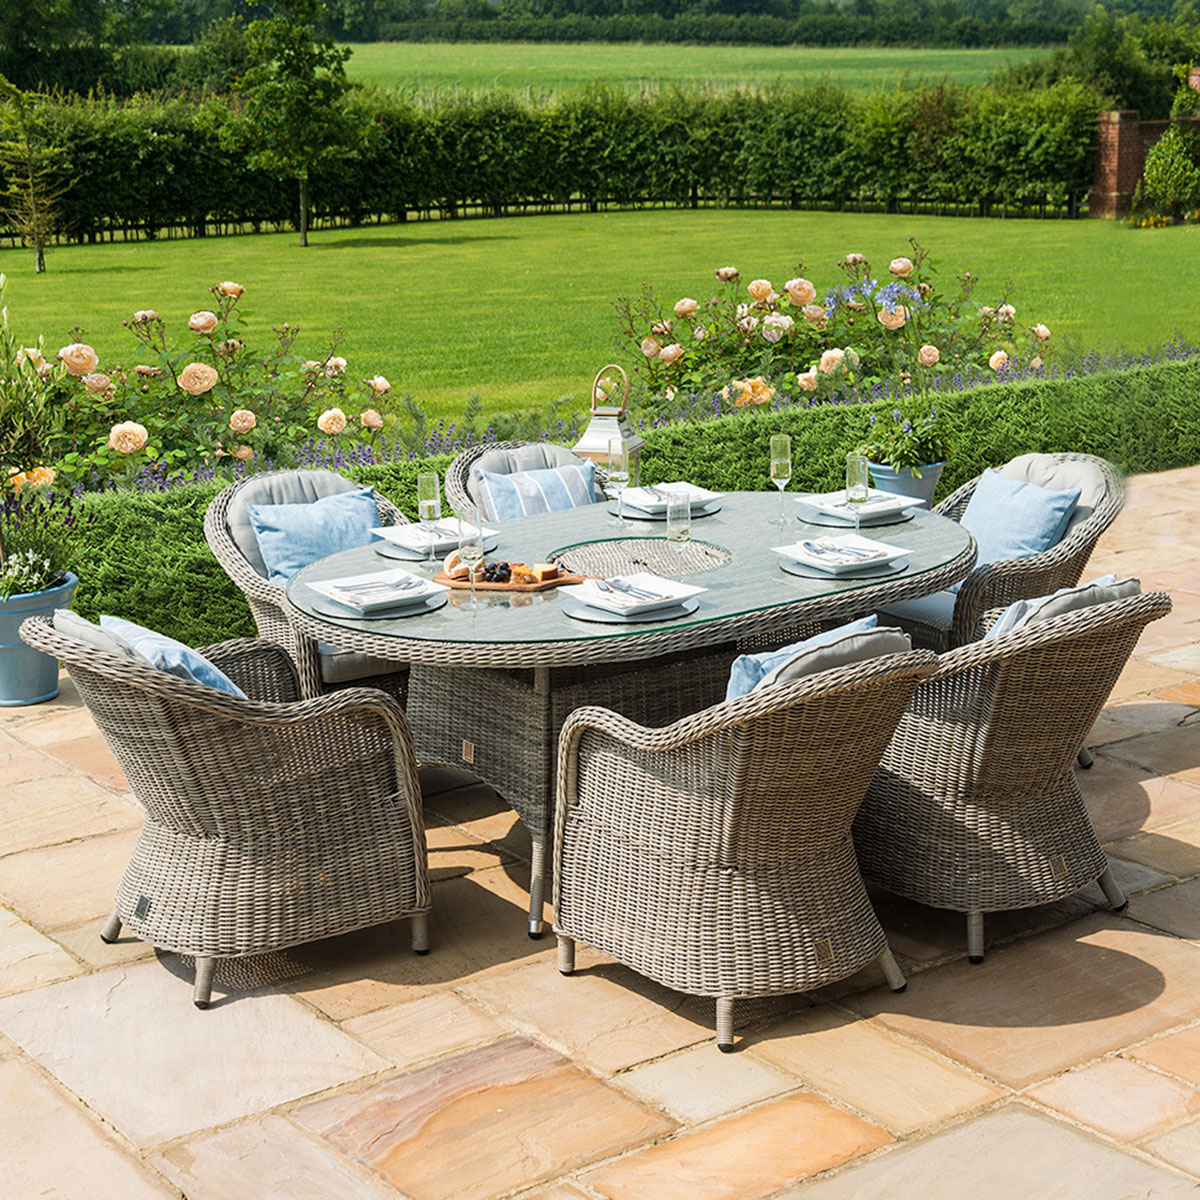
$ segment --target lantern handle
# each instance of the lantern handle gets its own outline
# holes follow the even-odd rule
[[[591,396],[591,409],[593,413],[597,411],[598,395],[598,387],[605,372],[614,371],[619,373],[623,382],[623,396],[621,402],[620,412],[625,413],[629,400],[630,388],[629,379],[623,367],[618,364],[612,363],[604,366],[597,372],[593,380]]]

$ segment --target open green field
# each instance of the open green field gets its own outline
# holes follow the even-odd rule
[[[702,83],[720,86],[812,83],[826,75],[856,91],[888,82],[947,79],[960,84],[981,84],[996,67],[1042,55],[1046,50],[1025,48],[991,49],[831,48],[582,43],[566,44],[522,43],[376,43],[355,45],[347,69],[351,79],[384,87],[419,90],[498,87],[537,95],[576,88],[596,80],[638,87],[658,83]]]
[[[913,234],[931,250],[945,279],[967,268],[982,277],[976,299],[992,304],[1010,276],[1019,321],[1047,323],[1058,345],[1070,341],[1084,348],[1146,348],[1179,333],[1200,341],[1200,312],[1186,283],[1200,268],[1200,225],[1140,231],[1102,221],[1026,221],[769,211],[702,210],[621,212],[410,224],[315,233],[307,250],[286,234],[56,248],[49,254],[47,274],[37,278],[29,252],[0,249],[0,270],[7,272],[10,319],[23,341],[43,333],[52,352],[67,342],[77,321],[101,354],[103,367],[136,362],[132,340],[120,322],[138,308],[156,308],[181,335],[191,311],[209,306],[208,285],[229,278],[245,284],[254,337],[270,337],[269,326],[287,321],[303,327],[296,351],[315,358],[336,326],[346,329],[342,352],[358,378],[383,372],[398,395],[410,391],[433,415],[454,414],[471,392],[480,392],[489,410],[540,408],[566,393],[584,403],[593,373],[616,354],[612,300],[649,280],[671,302],[686,294],[703,300],[714,290],[713,268],[733,263],[746,278],[767,277],[779,288],[800,261],[820,290],[840,280],[833,262],[852,250],[864,253],[883,270]]]

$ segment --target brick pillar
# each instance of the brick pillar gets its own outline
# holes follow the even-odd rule
[[[1200,65],[1196,65],[1191,68],[1188,80],[1188,85],[1195,90],[1200,91]]]
[[[1111,110],[1099,114],[1097,129],[1097,146],[1093,184],[1089,197],[1089,215],[1093,217],[1117,218],[1128,211],[1134,190],[1143,173],[1145,152],[1139,132],[1139,113],[1135,110]]]

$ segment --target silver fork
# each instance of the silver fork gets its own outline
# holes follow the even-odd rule
[[[606,592],[626,595],[635,600],[653,600],[668,598],[663,594],[654,592],[647,589],[636,587],[627,583],[619,583],[609,580],[596,580],[597,585],[601,590]]]

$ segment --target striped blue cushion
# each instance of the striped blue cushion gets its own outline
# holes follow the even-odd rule
[[[123,639],[142,660],[163,671],[178,678],[206,685],[244,699],[246,694],[214,664],[198,652],[182,643],[126,620],[108,615],[100,615],[100,626]]]
[[[505,474],[498,474],[478,468],[471,469],[485,520],[500,520],[568,509],[594,503],[594,464],[589,461],[552,468]]]

